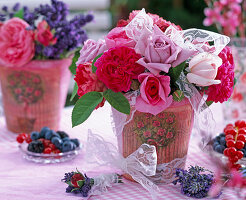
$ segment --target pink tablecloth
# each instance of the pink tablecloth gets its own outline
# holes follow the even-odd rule
[[[79,195],[74,195],[65,193],[66,184],[65,184],[60,181],[64,174],[77,168],[82,171],[89,172],[88,175],[97,174],[105,170],[99,167],[93,169],[84,162],[84,156],[85,152],[83,150],[73,161],[57,164],[37,164],[24,160],[18,149],[18,146],[15,140],[16,135],[7,131],[5,125],[4,119],[0,117],[0,196],[0,200],[24,200],[28,199],[37,200],[70,200],[82,199]],[[63,111],[60,129],[69,133],[71,137],[77,137],[84,143],[87,138],[87,131],[89,127],[96,132],[100,132],[105,139],[115,143],[116,139],[112,131],[110,120],[110,107],[107,105],[102,108],[94,112],[92,116],[84,124],[72,129],[71,126],[71,114],[72,108],[67,108]],[[100,196],[91,197],[90,199],[94,200],[98,199],[105,200],[146,200],[150,199],[149,194],[138,184],[124,180],[124,184],[119,184],[109,189],[107,192]],[[187,166],[198,164],[211,170],[211,164],[207,156],[199,150],[194,140],[191,140],[187,162]],[[159,185],[161,197],[158,199],[171,200],[191,199],[181,194],[179,185],[175,186],[170,184],[171,185]],[[226,190],[220,198],[221,199],[225,199],[236,200],[237,198],[233,190]]]

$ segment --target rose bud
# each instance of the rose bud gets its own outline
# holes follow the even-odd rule
[[[217,73],[218,69],[222,64],[222,60],[219,56],[215,55],[205,52],[198,54],[191,59],[189,63],[189,65],[190,73],[187,74],[187,78],[190,83],[194,83],[198,86],[207,86],[215,84],[219,84],[222,82],[219,80],[215,80]]]

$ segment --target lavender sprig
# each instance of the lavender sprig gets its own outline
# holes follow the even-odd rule
[[[177,179],[172,183],[175,185],[180,182],[181,187],[181,191],[184,195],[196,198],[202,198],[206,197],[211,186],[213,182],[213,175],[210,171],[198,166],[191,166],[188,170],[180,169],[181,168],[176,169],[176,177]],[[210,172],[207,174],[200,174],[203,172]]]

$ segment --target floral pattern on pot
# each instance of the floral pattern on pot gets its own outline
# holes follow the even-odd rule
[[[42,80],[41,80],[40,76],[34,73],[23,71],[18,71],[20,72],[15,72],[9,75],[8,78],[8,87],[10,90],[12,95],[16,101],[18,103],[33,104],[37,102],[42,98],[44,91],[42,84]]]
[[[176,133],[179,130],[176,130],[176,118],[174,113],[161,113],[155,116],[151,114],[147,113],[146,112],[144,120],[141,116],[138,120],[138,116],[137,115],[135,120],[136,122],[135,126],[133,130],[134,134],[137,134],[143,143],[147,143],[156,146],[156,148],[161,147],[165,147],[173,141],[174,141]]]

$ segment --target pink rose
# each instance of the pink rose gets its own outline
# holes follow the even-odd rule
[[[142,123],[141,121],[137,123],[137,127],[140,128],[144,127],[143,121]]]
[[[33,58],[35,51],[34,40],[34,36],[33,31],[27,29],[29,26],[25,21],[19,18],[12,18],[0,27],[0,64],[3,65],[13,67],[11,66],[19,67],[27,63]]]
[[[153,124],[153,126],[158,127],[161,125],[159,121],[154,121]]]
[[[80,56],[77,62],[76,63],[77,67],[80,63],[81,64],[88,62],[91,62],[95,57],[104,52],[107,48],[104,40],[99,39],[97,42],[91,39],[88,39],[84,44],[83,48],[80,51]]]
[[[173,117],[168,117],[168,119],[166,119],[166,122],[170,124],[173,123]]]
[[[160,129],[157,131],[157,135],[161,136],[165,136],[164,135],[166,132],[166,130],[164,129]]]
[[[164,110],[170,106],[172,102],[172,98],[171,94],[169,97],[170,90],[171,92],[170,85],[170,77],[168,76],[160,75],[154,76],[153,74],[149,73],[143,73],[138,76],[138,79],[141,84],[140,87],[140,95],[137,97],[136,102],[136,110],[143,112],[152,113],[150,114],[156,115]]]
[[[150,34],[148,30],[144,29],[142,33],[141,34],[140,38],[146,38],[144,39],[138,40],[138,41],[135,48],[136,52],[139,53],[145,57],[140,59],[137,62],[137,63],[146,67],[149,71],[155,75],[159,74],[159,72],[163,71],[167,73],[168,72],[170,67],[175,67],[183,62],[187,59],[192,55],[194,54],[194,50],[183,49],[172,41],[169,37],[164,34],[157,25],[154,25],[154,29],[152,34]]]
[[[149,138],[147,137],[151,137],[151,132],[150,131],[146,131],[143,133],[144,137]]]
[[[167,139],[168,137],[168,139],[173,137],[173,133],[172,132],[168,132],[166,136]]]
[[[112,29],[105,38],[105,42],[108,48],[108,49],[113,48],[117,46],[122,46],[133,47],[131,48],[135,47],[136,43],[135,41],[131,39],[127,36],[125,31],[124,28],[120,27],[115,27],[117,28]]]
[[[50,30],[50,27],[46,21],[44,20],[39,23],[35,32],[35,36],[36,40],[45,46],[54,45],[57,41],[57,37],[56,39]]]
[[[193,83],[199,86],[209,86],[215,84],[219,84],[222,82],[219,80],[215,80],[217,73],[218,69],[222,64],[222,60],[219,56],[215,55],[205,52],[198,54],[191,59],[189,63],[189,65],[190,73],[187,74],[187,78],[190,83]]]

